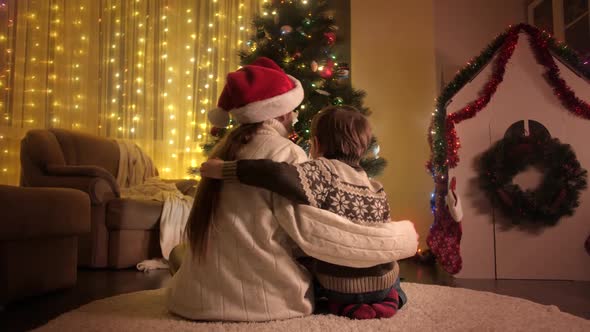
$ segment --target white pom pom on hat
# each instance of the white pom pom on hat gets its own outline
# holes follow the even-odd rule
[[[229,112],[224,110],[220,108],[216,108],[211,110],[207,113],[209,121],[213,124],[214,127],[223,128],[228,126],[230,121],[230,119]]]
[[[227,75],[226,84],[221,94],[216,108],[208,112],[208,118],[215,127],[226,127],[229,123],[229,112],[236,121],[243,124],[260,122],[278,117],[294,110],[303,100],[303,89],[300,82],[292,76],[288,75],[274,62],[270,58],[260,57],[251,64]]]

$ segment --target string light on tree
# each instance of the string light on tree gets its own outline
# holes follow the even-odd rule
[[[336,74],[341,70],[337,55],[333,48],[337,40],[337,27],[332,18],[325,14],[329,8],[327,0],[264,1],[261,14],[254,19],[255,33],[248,39],[239,39],[237,43],[241,50],[240,54],[243,64],[249,64],[260,56],[269,57],[282,67],[287,73],[299,79],[305,91],[305,99],[300,108],[299,122],[295,126],[297,134],[291,138],[305,149],[309,148],[310,125],[312,117],[322,108],[329,105],[341,105],[346,104],[354,106],[366,114],[369,110],[361,104],[365,93],[352,88],[348,79]],[[370,175],[376,175],[385,167],[385,160],[373,154],[364,158],[362,164]],[[227,130],[207,130],[217,136],[222,136]],[[208,144],[206,148],[211,148],[213,144]],[[342,69],[350,70],[345,65]]]

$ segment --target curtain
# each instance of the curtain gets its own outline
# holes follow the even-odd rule
[[[238,51],[242,49],[251,34],[251,21],[263,0],[0,0],[0,184],[19,184],[19,140],[32,128],[66,128],[112,138],[135,140],[154,160],[164,178],[187,177],[187,167],[198,165],[203,160],[202,145],[207,142],[210,128],[205,113],[214,106],[224,84],[225,75],[239,67]]]

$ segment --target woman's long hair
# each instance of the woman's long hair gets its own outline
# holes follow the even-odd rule
[[[198,185],[193,205],[187,223],[185,230],[188,242],[195,258],[199,260],[205,259],[207,252],[210,231],[218,203],[222,185],[222,181],[208,178],[202,178]],[[242,146],[248,143],[263,123],[254,123],[241,125],[226,135],[215,147],[210,154],[209,158],[218,158],[227,161],[235,160],[238,152]]]

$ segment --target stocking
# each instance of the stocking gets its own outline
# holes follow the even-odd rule
[[[427,243],[437,260],[444,270],[451,274],[456,274],[462,269],[462,260],[460,254],[460,244],[462,233],[461,223],[459,222],[462,217],[462,211],[459,197],[455,194],[455,178],[453,178],[450,184],[447,197],[445,198],[446,206],[441,208],[444,210],[436,213],[434,222],[430,229],[430,232],[427,238]]]

